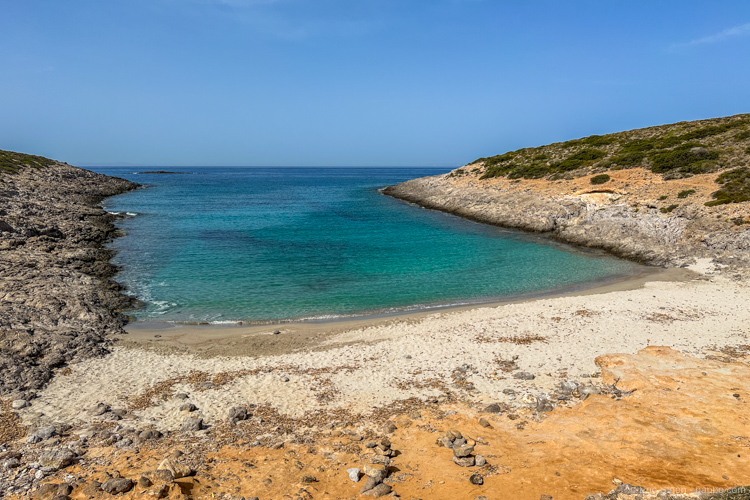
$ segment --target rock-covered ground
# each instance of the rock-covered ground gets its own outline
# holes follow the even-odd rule
[[[108,262],[113,253],[102,246],[118,234],[113,224],[116,216],[105,212],[98,204],[103,198],[135,189],[138,185],[122,179],[110,177],[39,157],[32,157],[2,151],[3,163],[0,173],[0,395],[19,401],[30,399],[50,378],[55,370],[63,369],[67,363],[106,353],[105,336],[122,332],[124,317],[118,312],[130,306],[131,299],[121,294],[119,286],[110,279],[117,270]],[[22,162],[30,157],[28,165]]]

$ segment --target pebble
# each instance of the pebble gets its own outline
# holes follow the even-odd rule
[[[28,404],[27,400],[22,399],[19,399],[12,401],[11,405],[12,409],[18,410],[19,409],[25,408]]]
[[[20,466],[20,461],[16,458],[12,458],[8,459],[3,462],[3,466],[5,469],[9,469],[16,468]]]
[[[283,382],[288,382],[290,381],[289,377],[285,376],[282,376],[280,380]]]
[[[397,428],[397,426],[392,422],[387,422],[384,427],[384,431],[388,434],[392,434]]]
[[[480,455],[476,455],[475,460],[475,465],[479,467],[481,467],[485,465],[486,463],[486,458]]]
[[[359,482],[360,478],[360,472],[361,472],[359,468],[349,468],[351,469],[347,469],[347,473],[350,480],[354,482]]]
[[[41,454],[39,458],[39,462],[42,467],[49,467],[54,469],[52,470],[63,468],[72,463],[76,456],[73,452],[65,448],[61,448],[59,449],[47,451]]]
[[[521,380],[534,380],[536,376],[528,372],[517,372],[513,374],[513,378]]]
[[[482,485],[483,483],[483,477],[480,475],[475,473],[471,475],[470,480],[471,484],[478,485]]]
[[[454,410],[448,410],[443,413],[447,416],[455,415],[458,413]]]
[[[561,384],[561,386],[562,390],[569,393],[573,391],[578,388],[578,384],[576,382],[569,380],[564,380]]]
[[[479,424],[483,427],[491,427],[491,425],[488,420],[484,418],[480,418],[479,420]]]
[[[476,497],[475,498],[474,500],[490,500],[485,496],[481,495]]]
[[[376,447],[377,445],[378,444],[374,441],[368,441],[365,445],[365,447],[371,449]]]
[[[174,395],[174,398],[177,399],[184,400],[189,398],[189,396],[185,393],[178,393]]]

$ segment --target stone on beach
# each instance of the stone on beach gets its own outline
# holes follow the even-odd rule
[[[180,430],[184,432],[189,431],[199,431],[203,429],[203,418],[199,417],[187,417],[183,422]]]

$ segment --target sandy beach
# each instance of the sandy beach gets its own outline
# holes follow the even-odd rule
[[[274,335],[275,326],[205,328],[193,326],[153,329],[133,328],[106,357],[86,360],[61,371],[22,414],[22,424],[37,427],[68,421],[83,434],[105,428],[122,433],[130,429],[155,429],[172,438],[171,445],[205,458],[210,450],[225,458],[239,454],[269,463],[268,475],[294,452],[316,462],[308,443],[337,442],[350,435],[377,437],[388,422],[396,424],[391,438],[404,449],[401,464],[408,463],[411,476],[391,486],[401,492],[443,481],[443,493],[424,494],[423,498],[474,498],[480,491],[495,499],[497,488],[511,488],[516,498],[537,498],[546,492],[557,498],[577,498],[614,488],[619,480],[650,488],[710,486],[723,489],[750,482],[748,453],[720,467],[696,456],[696,447],[709,449],[748,423],[743,418],[723,416],[714,402],[709,429],[684,422],[684,401],[671,407],[668,398],[689,396],[667,394],[663,385],[677,376],[684,389],[711,393],[710,386],[693,378],[703,372],[742,394],[723,403],[744,406],[748,379],[737,378],[737,370],[745,370],[750,320],[748,285],[728,278],[705,260],[690,268],[568,295],[350,323],[283,325],[282,333]],[[481,469],[485,486],[474,495],[451,496],[468,485],[467,470],[453,464],[444,472],[423,454],[437,453],[436,438],[449,428],[462,428],[476,441],[488,443],[482,452],[490,467]],[[317,477],[332,499],[354,497],[358,485],[346,479],[344,468],[359,467],[366,451],[340,450]],[[654,443],[668,443],[681,460],[636,467]],[[281,493],[293,490],[291,483],[269,488],[254,480],[238,481],[237,489]],[[226,420],[231,408],[248,407],[254,416],[228,431]],[[132,473],[149,468],[143,457],[164,452],[164,444],[127,464]],[[203,429],[186,435],[177,432],[187,419],[202,418]],[[665,410],[640,415],[638,408],[651,406],[660,397]],[[666,360],[637,353],[664,345]],[[566,481],[551,481],[552,469],[565,469]],[[591,450],[616,454],[603,465]],[[132,454],[130,447],[121,447],[116,456]],[[689,456],[695,474],[684,471]],[[615,422],[634,427],[623,433]],[[535,465],[520,457],[537,455]],[[679,481],[667,476],[682,469]],[[108,412],[91,411],[104,403]],[[80,469],[84,476],[99,468]],[[136,450],[154,447],[141,442]],[[561,390],[563,380],[574,385]],[[487,428],[477,424],[484,417]]]

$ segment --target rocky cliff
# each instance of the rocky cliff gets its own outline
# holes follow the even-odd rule
[[[113,252],[103,246],[118,234],[113,224],[116,216],[108,213],[99,206],[101,199],[137,188],[137,184],[122,179],[106,176],[40,157],[0,151],[0,394],[13,395],[15,399],[28,399],[32,390],[40,388],[52,375],[54,371],[69,362],[106,353],[106,335],[121,332],[126,320],[118,311],[128,307],[131,301],[111,278],[117,269],[108,262]]]
[[[747,115],[665,126],[581,139],[535,148],[530,148],[478,160],[444,175],[411,180],[382,190],[385,194],[429,208],[490,224],[549,234],[556,239],[582,246],[600,248],[622,257],[657,266],[681,266],[703,257],[737,268],[747,268],[750,263],[750,177],[747,141],[750,137]]]

